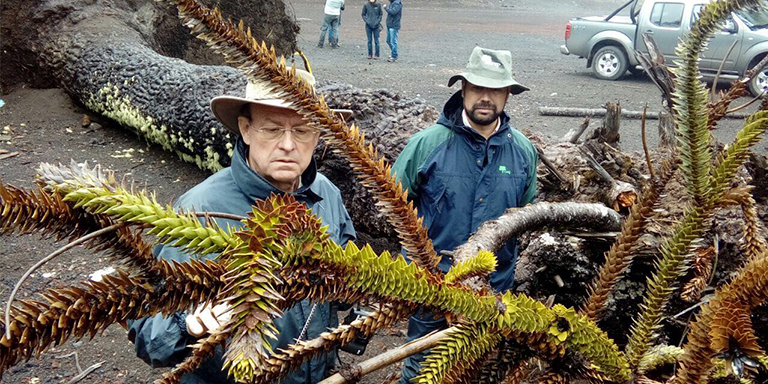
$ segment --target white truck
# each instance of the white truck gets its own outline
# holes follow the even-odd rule
[[[619,80],[627,71],[643,72],[633,51],[648,52],[642,38],[643,33],[651,34],[667,62],[672,65],[675,58],[674,49],[682,37],[689,32],[699,13],[710,0],[646,0],[640,4],[641,0],[630,0],[607,16],[578,17],[570,20],[565,29],[565,44],[560,47],[561,53],[587,59],[587,67],[591,67],[596,78],[607,80]],[[757,64],[768,52],[768,12],[762,8],[757,10],[746,10],[733,13],[722,28],[711,41],[701,57],[700,67],[703,77],[712,80],[728,53],[719,78],[725,80],[736,79]],[[768,65],[750,81],[750,90],[755,96],[768,89]],[[729,55],[729,49],[735,44]]]

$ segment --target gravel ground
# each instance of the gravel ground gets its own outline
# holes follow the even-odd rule
[[[538,134],[558,137],[580,123],[581,119],[546,117],[537,115],[538,106],[552,106],[596,108],[608,101],[619,101],[625,109],[641,110],[646,103],[651,111],[658,110],[659,96],[653,84],[642,76],[629,77],[619,82],[596,81],[582,59],[560,55],[558,47],[562,43],[564,26],[570,17],[610,13],[618,1],[584,0],[549,2],[529,0],[495,2],[458,1],[406,1],[400,40],[401,52],[397,63],[366,60],[365,33],[360,15],[362,0],[348,1],[341,28],[341,49],[315,48],[322,15],[322,1],[296,0],[289,5],[302,26],[299,45],[309,58],[318,79],[342,81],[364,88],[388,88],[406,96],[422,98],[439,108],[457,88],[449,89],[446,85],[448,77],[462,70],[474,45],[513,51],[517,80],[531,87],[531,91],[511,98],[507,108],[517,128],[529,129]],[[140,185],[157,192],[159,201],[169,201],[206,177],[206,173],[106,122],[84,128],[81,123],[85,111],[58,89],[31,89],[20,85],[1,97],[5,104],[0,110],[0,178],[3,182],[26,187],[31,186],[37,164],[42,161],[68,163],[70,159],[95,162],[135,179]],[[122,328],[114,326],[92,340],[66,344],[8,371],[3,380],[9,383],[64,383],[78,373],[72,358],[55,359],[76,351],[83,368],[104,360],[103,365],[83,381],[97,383],[145,383],[157,378],[162,370],[150,368],[136,358]],[[0,235],[0,304],[4,305],[8,293],[26,268],[56,248],[52,241],[35,236]],[[90,273],[109,265],[97,255],[78,250],[61,257],[35,273],[25,285],[20,297],[28,297],[47,288],[63,287],[88,277]],[[373,340],[366,357],[403,342],[403,324]],[[624,120],[622,149],[639,150],[639,122]],[[739,124],[730,120],[713,134],[727,143],[734,137]],[[381,373],[365,378],[363,383],[379,383],[397,367],[391,367]],[[383,58],[389,53],[383,33],[381,40]],[[765,142],[756,147],[758,151],[768,152]]]

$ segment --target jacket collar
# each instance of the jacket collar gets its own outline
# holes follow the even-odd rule
[[[231,162],[232,176],[235,183],[243,194],[253,201],[266,198],[272,193],[279,194],[285,194],[285,192],[278,189],[257,173],[248,165],[245,159],[248,147],[239,136]],[[317,169],[314,157],[307,168],[301,176],[301,187],[292,194],[300,201],[308,201],[314,204],[323,199],[312,189],[318,187],[314,184],[317,174]]]
[[[456,91],[446,103],[440,116],[437,123],[452,129],[454,132],[468,135],[473,138],[485,140],[485,138],[472,128],[468,126],[464,125],[462,115],[463,109],[463,98],[460,91]],[[503,110],[500,116],[501,121],[498,131],[492,135],[489,141],[502,132],[510,128],[509,123],[511,117]]]

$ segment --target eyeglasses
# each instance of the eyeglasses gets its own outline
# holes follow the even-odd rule
[[[316,136],[319,130],[307,127],[295,127],[287,129],[275,126],[273,127],[266,127],[255,129],[256,135],[259,140],[272,141],[281,139],[286,131],[291,131],[294,139],[299,142],[309,142],[315,139]]]

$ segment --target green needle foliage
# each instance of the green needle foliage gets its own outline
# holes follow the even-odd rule
[[[449,283],[466,279],[470,277],[487,275],[496,270],[497,260],[494,254],[488,251],[480,251],[477,255],[463,262],[453,266],[447,273],[445,276],[445,281]]]
[[[430,352],[421,364],[422,368],[419,375],[412,380],[416,384],[442,384],[447,377],[453,382],[457,382],[466,371],[478,365],[477,361],[482,358],[502,339],[499,332],[491,329],[486,325],[472,326],[462,325],[452,332],[435,347]]]
[[[253,216],[258,218],[270,212],[257,228],[254,220],[248,220],[246,232],[276,235],[276,240],[254,242],[239,235],[251,248],[252,252],[259,251],[268,244],[275,243],[273,254],[282,265],[298,267],[311,264],[326,283],[337,279],[341,284],[327,284],[331,288],[313,299],[321,301],[342,296],[332,288],[356,292],[370,298],[392,303],[405,302],[416,304],[439,313],[448,312],[468,320],[479,326],[492,326],[503,335],[516,334],[544,334],[549,341],[573,349],[594,365],[600,371],[617,380],[626,380],[629,376],[628,364],[616,345],[596,324],[573,309],[558,305],[548,308],[541,303],[524,295],[514,295],[508,292],[502,296],[482,295],[467,288],[447,283],[443,278],[414,263],[407,263],[401,254],[394,257],[386,251],[378,255],[368,246],[361,248],[350,242],[344,249],[329,239],[319,219],[289,196],[282,198],[272,198],[258,206],[267,208],[261,213],[254,211]]]
[[[120,187],[109,188],[105,187],[78,188],[65,195],[64,200],[73,202],[75,207],[82,207],[95,214],[105,214],[114,216],[121,221],[142,224],[151,227],[149,233],[157,236],[162,243],[181,248],[192,253],[199,254],[220,253],[228,246],[237,246],[239,242],[210,220],[204,226],[195,215],[186,213],[178,213],[170,206],[162,207],[153,196],[149,198],[145,193],[141,192],[134,194]]]
[[[637,369],[638,373],[643,374],[668,364],[673,364],[678,362],[682,356],[684,352],[683,348],[667,345],[656,345],[647,352],[639,362]]]
[[[635,321],[627,348],[627,355],[631,366],[636,367],[653,342],[653,335],[664,316],[663,309],[674,289],[675,282],[687,271],[689,254],[694,241],[699,238],[707,226],[707,222],[738,168],[746,160],[749,148],[755,144],[768,127],[765,111],[760,111],[749,118],[733,144],[717,161],[717,166],[714,170],[712,166],[713,159],[709,148],[708,115],[706,108],[706,91],[700,79],[698,57],[702,49],[723,21],[735,10],[749,6],[753,7],[762,4],[759,0],[732,0],[714,2],[704,8],[686,40],[677,47],[676,52],[680,58],[677,69],[675,103],[679,147],[680,165],[687,182],[688,191],[692,199],[682,218],[672,231],[673,235],[665,240],[660,250],[661,255],[656,264],[656,271],[648,282],[648,291],[641,306],[642,313]]]

